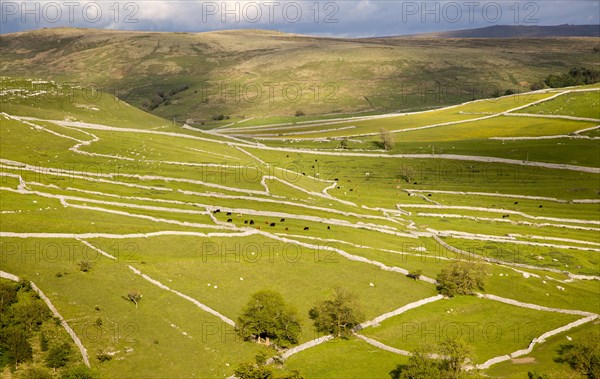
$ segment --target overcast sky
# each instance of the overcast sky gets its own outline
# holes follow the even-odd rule
[[[247,28],[270,29],[293,33],[326,36],[359,37],[412,34],[426,32],[476,28],[497,25],[517,25],[600,24],[600,9],[598,0],[478,1],[473,0],[455,1],[346,0],[340,1],[314,0],[232,1],[201,1],[197,0],[175,1],[74,1],[70,0],[50,1],[10,1],[0,0],[0,18],[1,34],[48,27],[64,26],[107,29],[198,32],[214,30]]]

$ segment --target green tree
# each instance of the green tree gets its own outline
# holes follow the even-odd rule
[[[483,266],[480,264],[460,262],[455,262],[444,268],[437,277],[439,291],[442,295],[451,297],[457,295],[473,295],[476,290],[484,290],[484,285],[485,271]]]
[[[345,289],[339,288],[335,288],[333,298],[318,302],[309,312],[309,317],[313,320],[315,328],[319,331],[332,334],[337,337],[349,335],[353,328],[358,325],[364,320],[364,316],[361,310],[356,297]]]
[[[11,284],[5,283],[0,283],[0,313],[3,313],[7,311],[8,307],[12,305],[13,303],[17,302],[17,290],[16,286]]]
[[[13,305],[15,319],[19,320],[19,322],[25,326],[28,332],[39,329],[43,322],[49,318],[51,314],[45,303],[38,301],[31,302],[19,302]]]
[[[52,374],[46,369],[42,367],[29,367],[19,372],[17,378],[22,379],[53,379]]]
[[[94,379],[95,377],[91,369],[84,365],[80,364],[69,368],[64,371],[61,376],[61,379]]]
[[[580,341],[567,345],[562,345],[559,351],[559,356],[556,360],[560,362],[567,362],[572,368],[588,378],[592,379],[596,379],[600,378],[600,333],[596,329],[594,332],[584,335]]]
[[[465,365],[470,359],[470,349],[464,341],[457,339],[448,339],[437,345],[426,345],[418,348],[412,352],[406,365],[398,365],[394,370],[389,373],[392,379],[457,379],[465,374]]]
[[[534,371],[535,372],[528,372],[528,379],[550,379],[544,374],[538,374],[538,373]]]
[[[45,352],[46,351],[48,350],[49,344],[48,338],[46,336],[44,332],[41,332],[40,335],[40,346],[41,350]]]
[[[273,372],[269,367],[256,363],[249,362],[245,362],[240,364],[234,373],[237,378],[244,379],[273,379]]]
[[[263,340],[267,345],[273,343],[281,347],[287,347],[298,342],[301,332],[301,326],[297,316],[296,310],[291,306],[286,304],[282,296],[278,292],[267,290],[263,290],[252,295],[250,300],[244,308],[241,316],[239,316],[236,328],[239,335],[246,340],[257,340],[260,344]]]
[[[62,343],[64,344],[56,345],[52,346],[49,350],[45,360],[47,366],[55,369],[58,368],[63,367],[67,364],[69,360],[69,356],[71,352],[71,346],[67,343]]]
[[[457,339],[447,339],[440,344],[439,353],[442,358],[440,366],[441,371],[444,378],[453,379],[457,379],[463,371],[463,367],[469,360],[470,352],[470,348],[463,340]]]
[[[4,328],[1,339],[1,347],[8,362],[15,365],[15,368],[20,363],[31,360],[32,356],[32,348],[28,340],[28,333],[21,325],[12,325]]]
[[[433,348],[426,346],[425,347],[421,347],[412,352],[411,356],[410,356],[406,365],[398,365],[394,370],[389,373],[392,379],[441,379],[442,375],[437,361],[429,356]]]
[[[381,136],[383,146],[385,150],[392,150],[394,147],[394,140],[393,136],[388,130],[384,128],[380,128],[380,138]]]

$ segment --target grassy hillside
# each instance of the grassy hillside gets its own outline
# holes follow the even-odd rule
[[[598,67],[598,38],[510,39],[487,40],[420,38],[337,39],[311,37],[259,30],[227,31],[203,33],[160,33],[70,29],[45,29],[0,36],[1,69],[4,75],[33,77],[79,83],[85,88],[103,89],[138,107],[170,120],[193,121],[200,126],[227,124],[240,121],[255,123],[266,117],[269,124],[279,115],[302,121],[306,117],[293,117],[298,111],[310,115],[344,114],[427,109],[487,97],[510,90],[522,92],[552,73],[561,73],[574,66]],[[215,121],[221,115],[230,119]]]
[[[191,129],[132,107],[105,92],[95,102],[69,84],[3,76],[0,146],[1,270],[32,281],[42,289],[84,345],[93,371],[100,378],[229,377],[241,362],[253,361],[258,351],[274,357],[284,352],[238,338],[233,327],[252,293],[275,289],[297,310],[302,330],[299,343],[317,343],[272,366],[279,375],[297,369],[304,378],[382,377],[408,359],[402,352],[456,334],[473,348],[473,365],[526,348],[534,338],[578,320],[588,321],[577,329],[558,332],[519,360],[516,356],[482,371],[493,376],[525,377],[528,370],[577,377],[568,365],[554,362],[556,347],[565,341],[580,341],[599,313],[599,161],[592,156],[597,149],[596,87],[529,93],[424,113],[267,126],[239,126],[206,131]],[[371,324],[351,337],[318,344],[325,335],[315,329],[307,311],[319,300],[329,297],[336,286],[352,291]],[[451,263],[465,261],[481,263],[487,272],[480,295],[438,299],[434,278]],[[378,130],[386,127],[397,137],[394,149],[383,151]],[[20,364],[14,376],[41,362],[33,359]],[[142,295],[138,305],[127,299],[132,291]],[[92,265],[86,273],[78,268],[83,260]],[[406,276],[416,271],[423,275],[417,281]],[[348,147],[339,148],[343,137],[348,138]]]

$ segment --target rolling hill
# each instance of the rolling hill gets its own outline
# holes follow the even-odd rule
[[[89,91],[102,90],[115,95],[133,105],[164,118],[207,127],[252,119],[254,123],[273,123],[282,117],[288,120],[298,114],[297,120],[307,120],[313,117],[337,117],[349,114],[372,114],[385,112],[423,110],[503,94],[507,90],[522,92],[551,73],[561,73],[574,66],[598,67],[598,38],[566,38],[482,39],[425,37],[421,38],[399,37],[371,39],[320,38],[257,30],[227,31],[200,33],[162,33],[75,29],[40,29],[39,30],[0,36],[0,69],[3,75],[29,77],[75,83]]]
[[[547,26],[533,25],[496,25],[483,28],[470,29],[414,35],[415,37],[428,38],[497,38],[501,39],[514,38],[545,38],[568,37],[600,37],[600,25],[566,25]]]

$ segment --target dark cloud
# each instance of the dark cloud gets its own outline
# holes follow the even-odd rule
[[[599,2],[578,0],[558,1],[547,0],[539,1],[448,1],[345,0],[341,1],[314,0],[246,1],[91,1],[3,1],[1,5],[1,34],[40,28],[63,26],[130,30],[198,32],[214,30],[249,28],[278,30],[293,33],[329,36],[356,37],[411,34],[416,33],[474,28],[495,25],[515,25],[600,24]]]

